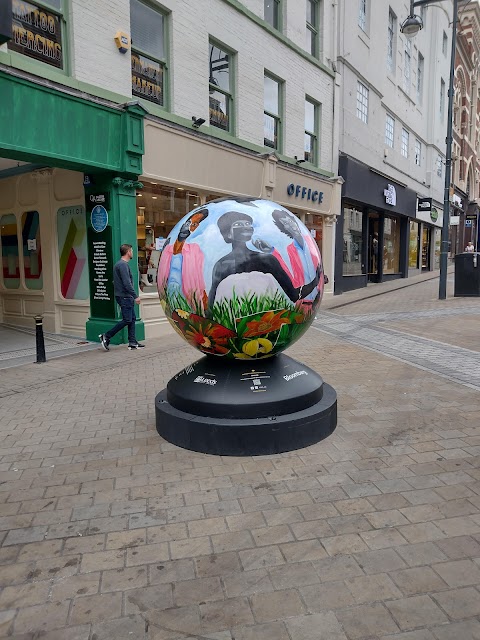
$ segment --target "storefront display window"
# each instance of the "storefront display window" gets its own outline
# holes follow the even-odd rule
[[[430,249],[431,231],[429,227],[424,226],[422,234],[422,270],[430,270]]]
[[[1,244],[2,266],[3,284],[6,289],[18,289],[20,285],[19,250],[16,218],[14,214],[0,216],[0,236]]]
[[[199,194],[184,188],[166,186],[154,183],[145,183],[142,191],[137,193],[136,211],[137,215],[137,235],[140,282],[140,290],[146,293],[155,292],[158,264],[167,236],[179,220],[187,213],[200,205],[200,198]]]
[[[84,206],[77,205],[60,208],[57,213],[57,231],[59,258],[60,284],[62,296],[66,299],[86,300],[89,296],[89,288],[87,256],[86,216]]]
[[[304,221],[300,214],[294,210],[292,210],[305,224],[309,230],[312,237],[315,241],[319,249],[320,253],[322,253],[323,227],[323,218],[321,215],[311,214],[305,214]]]
[[[400,269],[400,220],[396,218],[385,216],[384,223],[384,236],[383,259],[383,274],[392,274],[399,273]]]
[[[434,231],[434,262],[433,269],[439,269],[440,267],[441,239],[441,229],[436,228]]]
[[[343,276],[362,275],[362,257],[363,245],[362,226],[363,216],[362,212],[352,207],[346,206],[344,210],[343,252]]]
[[[22,214],[22,234],[23,256],[25,285],[28,289],[39,290],[43,288],[42,261],[39,216],[38,211],[29,211]]]
[[[419,224],[410,220],[409,250],[409,268],[415,269],[418,268],[419,246]]]

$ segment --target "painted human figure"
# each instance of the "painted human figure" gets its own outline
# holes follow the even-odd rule
[[[217,222],[220,231],[226,243],[232,245],[232,251],[218,260],[213,269],[212,282],[208,300],[210,312],[219,291],[219,298],[223,296],[223,292],[234,291],[238,295],[247,292],[261,294],[260,287],[268,288],[271,280],[270,291],[274,292],[279,284],[286,295],[293,303],[309,295],[318,285],[321,275],[319,269],[307,284],[304,279],[297,287],[293,283],[291,277],[272,254],[252,250],[247,247],[247,243],[251,240],[254,230],[252,217],[244,213],[232,211],[221,215]],[[257,273],[255,279],[250,278],[253,271]],[[224,282],[230,278],[228,285]]]
[[[164,247],[159,265],[158,282],[160,296],[166,287],[170,295],[177,293],[183,295],[193,309],[201,304],[205,305],[207,300],[204,277],[204,255],[199,245],[195,243],[186,243],[187,238],[197,229],[199,225],[208,215],[208,209],[201,209],[189,217],[183,224],[180,229],[175,242]]]
[[[294,286],[298,287],[304,282],[312,280],[313,276],[320,272],[317,288],[305,297],[306,301],[314,301],[324,286],[324,278],[323,267],[318,256],[318,249],[312,237],[308,234],[303,235],[295,217],[283,210],[275,210],[272,214],[275,224],[281,232],[290,237],[293,241],[286,247],[290,265],[288,266],[279,251],[262,240],[253,241],[256,247],[263,251],[268,252],[277,259],[284,270],[289,276]]]

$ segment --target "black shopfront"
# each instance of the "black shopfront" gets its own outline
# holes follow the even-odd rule
[[[342,154],[339,159],[339,174],[345,181],[342,187],[342,207],[341,214],[337,219],[334,293],[338,294],[365,286],[369,283],[408,277],[409,221],[416,216],[417,196],[416,192],[360,162]]]

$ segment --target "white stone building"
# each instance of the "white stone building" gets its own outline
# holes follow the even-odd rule
[[[339,5],[339,34],[336,66],[339,85],[339,173],[345,180],[342,193],[342,214],[337,221],[335,289],[338,293],[388,279],[406,277],[410,274],[439,268],[440,234],[443,218],[445,145],[451,38],[452,2],[445,2],[415,10],[424,20],[424,29],[410,41],[399,30],[408,13],[408,3],[398,0],[379,2],[372,0],[340,0]]]
[[[0,280],[0,322],[31,326],[33,313],[44,313],[46,330],[94,338],[98,329],[115,321],[115,305],[109,303],[98,309],[93,299],[91,251],[87,251],[90,195],[107,195],[112,233],[110,254],[121,241],[136,245],[142,302],[138,336],[157,336],[165,324],[153,282],[152,249],[192,207],[227,194],[268,197],[291,208],[308,225],[322,250],[326,274],[334,274],[335,216],[340,208],[340,184],[337,177],[338,141],[334,124],[335,76],[331,63],[336,53],[335,5],[321,0],[115,0],[12,0],[11,38],[1,38],[10,25],[0,25],[0,85],[9,99],[0,101],[0,218],[3,270]],[[313,202],[289,187],[298,185],[324,195]],[[72,238],[67,234],[67,221],[74,220],[78,234]],[[21,112],[28,126],[23,129],[15,118]],[[32,103],[30,111],[18,105]]]

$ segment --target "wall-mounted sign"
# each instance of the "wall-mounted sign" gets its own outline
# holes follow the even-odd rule
[[[90,227],[87,232],[89,264],[90,296],[91,317],[115,318],[115,304],[113,284],[112,228],[108,227],[104,231],[97,233]]]
[[[451,215],[450,218],[450,225],[453,226],[459,226],[460,222],[460,216]]]
[[[431,212],[432,208],[432,198],[418,198],[417,205],[417,210],[421,212]]]
[[[163,92],[163,68],[159,63],[135,52],[132,52],[131,57],[132,85],[132,94],[136,96],[163,106],[164,101]]]
[[[456,206],[459,208],[462,208],[462,201],[461,197],[456,194],[453,194],[451,198],[451,202]]]
[[[108,210],[110,209],[110,202],[109,193],[90,193],[87,197],[87,210],[91,212],[96,205],[101,205]]]
[[[103,205],[97,205],[92,208],[91,214],[91,225],[95,232],[99,233],[104,231],[107,226],[108,222],[108,215],[107,211]]]
[[[306,199],[307,201],[311,201],[315,203],[322,203],[324,194],[323,191],[313,190],[301,185],[290,183],[287,187],[287,194],[296,198]]]
[[[391,184],[388,184],[386,189],[384,189],[384,193],[386,204],[388,204],[392,206],[396,206],[397,198],[395,186]]]
[[[129,50],[130,46],[130,40],[129,35],[123,32],[119,31],[114,35],[114,40],[118,49],[120,53],[125,53]]]
[[[63,58],[61,24],[60,17],[48,10],[22,0],[12,0],[12,20],[13,38],[8,44],[8,49],[17,52],[58,68],[63,69]]]
[[[435,207],[433,207],[431,208],[430,217],[433,222],[435,222],[437,221],[439,216],[438,211]]]

